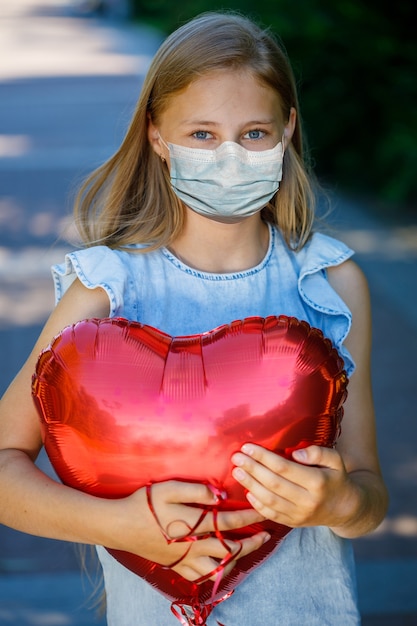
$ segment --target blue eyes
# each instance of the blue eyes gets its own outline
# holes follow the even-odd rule
[[[195,137],[197,139],[204,140],[209,138],[210,133],[207,131],[198,131],[194,133],[193,132],[193,137]]]
[[[255,129],[249,131],[243,135],[243,139],[248,140],[256,140],[263,139],[267,134],[264,130]],[[193,133],[192,135],[195,139],[200,140],[208,140],[213,138],[212,134],[208,131],[199,130]]]
[[[244,137],[253,140],[255,140],[263,138],[265,136],[265,132],[260,130],[250,130]]]

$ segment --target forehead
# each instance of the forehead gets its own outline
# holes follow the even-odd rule
[[[183,123],[192,119],[206,119],[214,122],[231,117],[237,120],[248,118],[256,119],[260,116],[282,120],[282,109],[280,96],[273,88],[260,81],[250,70],[240,69],[223,69],[209,72],[195,79],[183,90],[175,93],[170,97],[162,114],[166,121],[175,119],[177,123]]]

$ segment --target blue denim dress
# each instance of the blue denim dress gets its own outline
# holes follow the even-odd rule
[[[154,326],[171,335],[187,335],[204,332],[235,320],[251,316],[287,315],[306,320],[310,325],[321,329],[343,356],[348,376],[354,371],[354,363],[343,343],[350,329],[352,313],[327,281],[326,268],[341,264],[354,253],[342,243],[321,233],[315,233],[307,245],[297,253],[289,250],[277,229],[269,226],[270,240],[267,254],[259,265],[246,271],[228,274],[205,273],[186,266],[165,248],[142,255],[134,245],[129,251],[112,250],[102,245],[68,254],[63,264],[52,267],[58,301],[76,277],[88,288],[102,287],[107,293],[110,303],[110,317],[119,316]],[[351,542],[337,536],[327,527],[292,529],[272,556],[248,576],[229,599],[216,606],[207,622],[207,626],[217,626],[218,622],[227,626],[340,626],[357,626],[360,622],[357,606],[355,571]],[[170,602],[145,581],[122,566],[99,546],[97,550],[103,568],[107,597],[107,617],[109,626],[178,626],[179,622],[170,610]]]

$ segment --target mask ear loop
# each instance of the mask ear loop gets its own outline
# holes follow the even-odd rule
[[[286,150],[285,139],[286,135],[284,130],[281,141],[282,147],[282,157],[283,159]]]
[[[158,137],[162,143],[167,149],[169,153],[169,147],[167,143],[164,140],[158,130]],[[162,152],[158,154],[160,158],[163,163],[166,163],[166,159],[162,153]]]

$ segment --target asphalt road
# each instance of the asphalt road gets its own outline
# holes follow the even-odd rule
[[[0,388],[2,393],[23,362],[54,302],[49,267],[60,260],[75,240],[70,224],[71,198],[80,178],[112,153],[117,146],[129,121],[143,76],[160,40],[160,34],[110,18],[94,18],[78,15],[66,0],[2,0],[0,11]],[[382,466],[392,498],[388,517],[373,535],[355,541],[363,624],[369,626],[396,626],[417,624],[417,423],[416,419],[417,289],[417,223],[385,223],[368,212],[366,204],[337,196],[331,222],[336,234],[357,250],[357,260],[369,278],[373,303],[374,331],[373,375]],[[32,537],[0,527],[0,623],[17,625],[84,626],[101,623],[87,600],[95,584],[80,576],[79,560],[75,547]],[[43,456],[39,464],[50,472],[47,460]]]

